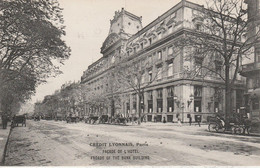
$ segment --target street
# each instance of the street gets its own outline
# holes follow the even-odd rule
[[[136,125],[130,126],[109,125],[105,124],[93,125],[82,123],[67,123],[63,121],[44,121],[46,120],[37,121],[27,120],[27,127],[18,126],[13,129],[9,140],[5,161],[5,166],[88,166],[134,166],[138,165],[145,166],[204,166],[208,165],[225,166],[255,166],[260,164],[260,137],[213,133],[206,131],[207,127],[205,124],[200,127],[194,125],[190,126],[186,125],[181,127],[173,124],[153,123],[145,123],[140,126]]]

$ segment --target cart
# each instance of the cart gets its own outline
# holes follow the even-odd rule
[[[19,116],[14,116],[14,117],[11,124],[13,126],[11,127],[19,126],[20,123],[21,125],[26,127],[26,119],[25,115],[17,115]]]

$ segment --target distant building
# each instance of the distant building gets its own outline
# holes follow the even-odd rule
[[[201,116],[204,122],[210,114],[220,113],[225,111],[225,86],[218,76],[208,76],[203,79],[198,76],[194,78],[188,76],[186,72],[187,68],[191,70],[194,69],[203,63],[199,56],[195,56],[191,59],[185,59],[188,48],[184,47],[178,50],[175,44],[184,36],[185,32],[195,32],[200,30],[201,21],[197,14],[203,6],[183,0],[143,28],[142,25],[142,18],[128,12],[124,9],[116,12],[114,17],[110,22],[110,31],[101,48],[101,52],[104,56],[88,67],[81,78],[81,84],[85,85],[89,88],[88,93],[90,99],[96,96],[104,96],[107,94],[106,90],[108,86],[107,76],[120,61],[124,57],[128,57],[130,64],[132,59],[139,57],[145,58],[149,63],[144,74],[144,81],[148,81],[157,71],[163,71],[160,75],[144,92],[144,97],[141,103],[142,114],[146,117],[146,121],[153,121],[155,117],[161,122],[165,116],[166,122],[176,122],[179,115],[183,122],[188,122],[190,115],[194,120],[197,116]],[[95,115],[107,115],[112,116],[119,114],[126,117],[135,115],[139,105],[137,102],[138,97],[129,89],[127,92],[119,93],[113,105],[106,106],[104,101],[94,104],[89,103],[87,106],[87,113]],[[232,109],[239,109],[243,104],[242,99],[244,92],[244,80],[239,76],[232,94]],[[224,71],[219,69],[220,74]],[[215,68],[218,68],[217,63]]]
[[[246,77],[247,78],[246,83],[247,87],[246,104],[251,113],[251,117],[254,123],[257,123],[260,127],[260,73],[260,41],[259,41],[255,44],[254,49],[254,53],[252,58],[251,59],[251,63],[244,64],[242,67],[241,75]],[[248,5],[248,18],[250,22],[249,26],[248,27],[248,37],[256,36],[257,33],[260,33],[260,0],[247,0],[245,1]]]

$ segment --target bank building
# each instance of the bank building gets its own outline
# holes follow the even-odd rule
[[[154,121],[155,116],[158,122],[166,119],[167,122],[176,122],[178,117],[184,122],[188,122],[191,116],[194,122],[197,117],[201,116],[202,122],[207,120],[207,117],[216,113],[221,113],[225,111],[225,84],[217,75],[213,75],[201,77],[203,71],[196,68],[208,60],[202,59],[199,55],[195,55],[188,59],[186,58],[190,48],[177,46],[179,41],[184,37],[186,32],[200,32],[203,21],[198,13],[203,7],[203,6],[184,0],[182,0],[176,5],[164,13],[145,27],[142,24],[142,18],[133,14],[122,8],[121,11],[116,11],[114,16],[110,21],[110,28],[109,33],[101,48],[102,57],[88,67],[81,77],[81,84],[86,86],[87,97],[86,106],[86,113],[94,115],[106,115],[110,116],[120,115],[125,117],[138,116],[137,111],[141,105],[141,112],[146,121]],[[139,98],[134,90],[130,88],[123,90],[108,93],[108,88],[115,84],[108,79],[112,71],[120,64],[122,60],[127,60],[129,65],[133,64],[133,60],[140,58],[146,61],[146,67],[142,75],[142,82],[150,81],[155,75],[156,78],[149,86],[144,89],[143,96],[139,105]],[[245,92],[245,78],[238,75],[235,85],[232,91],[232,109],[237,110],[244,104],[243,96]],[[218,65],[222,63],[216,58],[215,69],[221,73],[225,73]],[[186,70],[196,71],[197,76],[189,76]],[[105,102],[102,98],[108,96],[110,95],[110,102]]]
[[[245,105],[249,107],[252,120],[253,124],[253,129],[258,129],[259,132],[260,124],[260,72],[260,42],[258,41],[257,41],[254,46],[253,53],[250,62],[245,63],[242,65],[242,69],[240,73],[242,75],[246,77],[246,81],[247,91],[245,98]],[[248,18],[249,22],[248,29],[248,37],[256,36],[256,35],[260,33],[260,0],[248,0],[244,1],[248,4]]]

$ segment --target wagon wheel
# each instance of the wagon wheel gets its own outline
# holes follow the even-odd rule
[[[251,130],[251,126],[249,126],[244,129],[246,130],[248,135],[250,134]]]
[[[220,124],[216,124],[215,128],[216,132],[225,132],[225,127],[223,126],[218,125]]]
[[[236,132],[241,135],[242,133],[243,135],[244,129],[240,126],[239,126],[236,128]]]
[[[216,124],[214,123],[210,123],[208,126],[208,131],[211,132],[214,130],[215,130],[216,126]]]
[[[235,126],[231,126],[231,132],[232,134],[236,134],[236,127]]]

